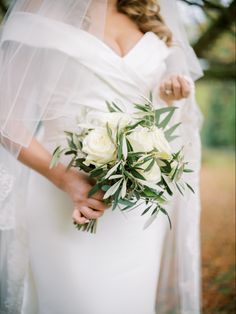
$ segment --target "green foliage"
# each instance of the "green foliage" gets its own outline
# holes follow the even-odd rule
[[[175,185],[182,195],[186,185],[193,192],[194,192],[188,184],[179,182],[182,176],[183,172],[187,173],[192,171],[186,168],[187,164],[183,159],[182,149],[176,153],[168,154],[163,157],[162,152],[154,148],[149,152],[134,152],[127,136],[131,134],[135,129],[139,130],[142,126],[151,132],[157,128],[162,129],[169,142],[175,138],[174,133],[178,127],[179,123],[169,129],[168,125],[177,108],[173,107],[167,107],[159,109],[155,109],[152,103],[152,96],[151,93],[149,99],[145,98],[142,104],[133,104],[137,111],[133,116],[133,121],[122,127],[118,124],[114,129],[110,128],[108,122],[106,124],[107,135],[116,148],[116,161],[112,160],[105,164],[94,166],[96,165],[86,163],[86,155],[83,151],[83,140],[92,129],[85,130],[80,134],[66,131],[67,141],[67,148],[58,147],[54,150],[51,167],[56,166],[62,155],[70,155],[71,157],[68,167],[74,167],[87,173],[97,181],[89,193],[89,197],[101,190],[105,191],[104,201],[112,205],[112,209],[120,208],[122,211],[134,208],[138,200],[142,200],[146,205],[146,209],[143,214],[150,212],[151,216],[145,226],[149,226],[159,212],[167,216],[171,227],[171,222],[168,213],[163,207],[167,200],[166,196],[171,197]],[[154,166],[159,167],[161,175],[158,183],[152,182],[145,179],[145,173],[149,172]],[[92,232],[96,232],[97,223],[95,220],[82,226],[75,226],[80,230]],[[107,104],[108,109],[111,113],[123,111],[113,102]]]
[[[204,145],[209,147],[235,149],[235,87],[234,82],[209,82],[203,81],[198,84],[198,88],[197,90],[199,102],[201,104],[205,119],[202,131],[202,137]]]

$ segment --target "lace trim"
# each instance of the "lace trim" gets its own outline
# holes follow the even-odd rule
[[[6,230],[14,228],[15,224],[15,222],[13,200],[10,196],[11,192],[12,192],[15,180],[14,176],[13,176],[7,172],[6,168],[1,164],[0,165],[0,230]]]
[[[18,228],[13,231],[15,236],[7,242],[9,250],[4,257],[6,260],[6,266],[2,270],[5,278],[2,286],[4,298],[3,302],[0,305],[0,314],[21,314],[22,305],[23,301],[24,289],[24,282],[26,274],[28,270],[28,249],[27,234],[25,228]]]
[[[5,303],[7,312],[6,314],[21,314],[21,310],[22,306],[24,290],[24,280],[27,272],[28,266],[28,249],[26,235],[25,230],[20,230],[16,238],[13,242],[11,246],[10,253],[10,257],[8,263],[8,268],[9,276],[7,284],[8,288],[8,293],[7,298]]]

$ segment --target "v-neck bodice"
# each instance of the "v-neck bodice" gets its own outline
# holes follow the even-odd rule
[[[101,69],[107,65],[112,65],[117,68],[124,69],[125,67],[129,67],[133,70],[140,71],[140,76],[148,74],[148,72],[154,70],[162,64],[170,53],[170,49],[166,45],[157,35],[150,31],[145,33],[141,38],[124,56],[120,56],[107,44],[101,40],[87,32],[80,30],[80,39],[83,43],[83,47],[86,53],[86,58],[94,63],[94,61],[103,61],[103,64],[100,65]],[[153,78],[155,82],[155,74]]]
[[[146,37],[151,33],[153,32],[147,32],[143,34],[139,40],[134,43],[132,47],[122,56],[117,53],[107,42],[100,40],[96,37],[89,33],[86,34],[91,37],[91,40],[94,40],[101,44],[104,48],[104,49],[108,50],[111,54],[114,54],[117,59],[121,59],[124,60],[130,57],[128,56],[133,53],[132,52],[139,48],[140,44],[141,46],[144,40],[145,42]]]
[[[80,95],[86,95],[85,99],[89,99],[91,94],[97,95],[96,100],[100,99],[113,100],[117,98],[123,101],[127,102],[127,100],[136,101],[142,95],[146,95],[157,87],[166,69],[165,61],[170,53],[170,49],[152,32],[147,32],[124,57],[120,57],[106,44],[92,35],[81,30],[79,35],[83,48],[81,51],[81,62],[87,69],[91,71],[91,78],[94,82],[90,88],[86,88],[87,82],[80,86]]]

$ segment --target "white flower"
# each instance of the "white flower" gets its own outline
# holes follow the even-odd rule
[[[158,151],[158,157],[164,159],[168,159],[172,158],[171,149],[171,148],[168,142],[165,137],[164,132],[160,129],[156,127],[152,129],[150,129],[142,127],[138,127],[127,137],[132,147],[134,152],[149,152],[153,150],[153,149],[157,149]]]
[[[100,112],[96,112],[96,114],[90,114],[88,117],[88,121],[89,123],[93,123],[95,125],[105,127],[107,123],[111,129],[116,129],[119,124],[120,129],[121,128],[123,128],[130,124],[133,120],[131,116],[128,114],[120,112],[110,112],[106,113]]]
[[[92,164],[96,166],[97,166],[108,163],[115,160],[116,156],[116,148],[114,144],[108,135],[106,128],[97,128],[91,131],[90,131],[88,135],[84,138],[82,151],[87,154],[85,164],[87,165]]]
[[[132,147],[134,152],[148,152],[152,151],[154,147],[153,144],[153,139],[152,134],[148,128],[140,127],[135,129],[134,129],[132,133],[127,136],[128,139]]]
[[[153,144],[156,149],[157,149],[159,153],[159,157],[163,159],[168,159],[172,158],[171,149],[171,148],[168,142],[165,137],[163,130],[156,127],[154,127],[154,129],[152,131]]]
[[[153,161],[148,161],[141,166],[141,167],[143,170],[139,170],[139,173],[144,177],[146,181],[156,184],[156,183],[160,182],[161,178],[161,172],[160,168],[157,164],[156,162],[155,162],[150,170],[146,171],[145,170],[149,165],[151,164],[149,163]]]

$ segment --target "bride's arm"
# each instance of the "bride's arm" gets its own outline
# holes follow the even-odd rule
[[[27,166],[41,174],[59,188],[67,193],[73,201],[74,205],[73,218],[77,223],[82,224],[87,222],[87,219],[92,219],[99,218],[103,213],[106,207],[102,201],[103,193],[99,192],[92,197],[94,198],[88,198],[88,193],[93,184],[87,175],[74,170],[66,170],[66,166],[60,163],[55,167],[51,169],[49,167],[52,156],[35,138],[27,148],[22,148],[17,159]]]

